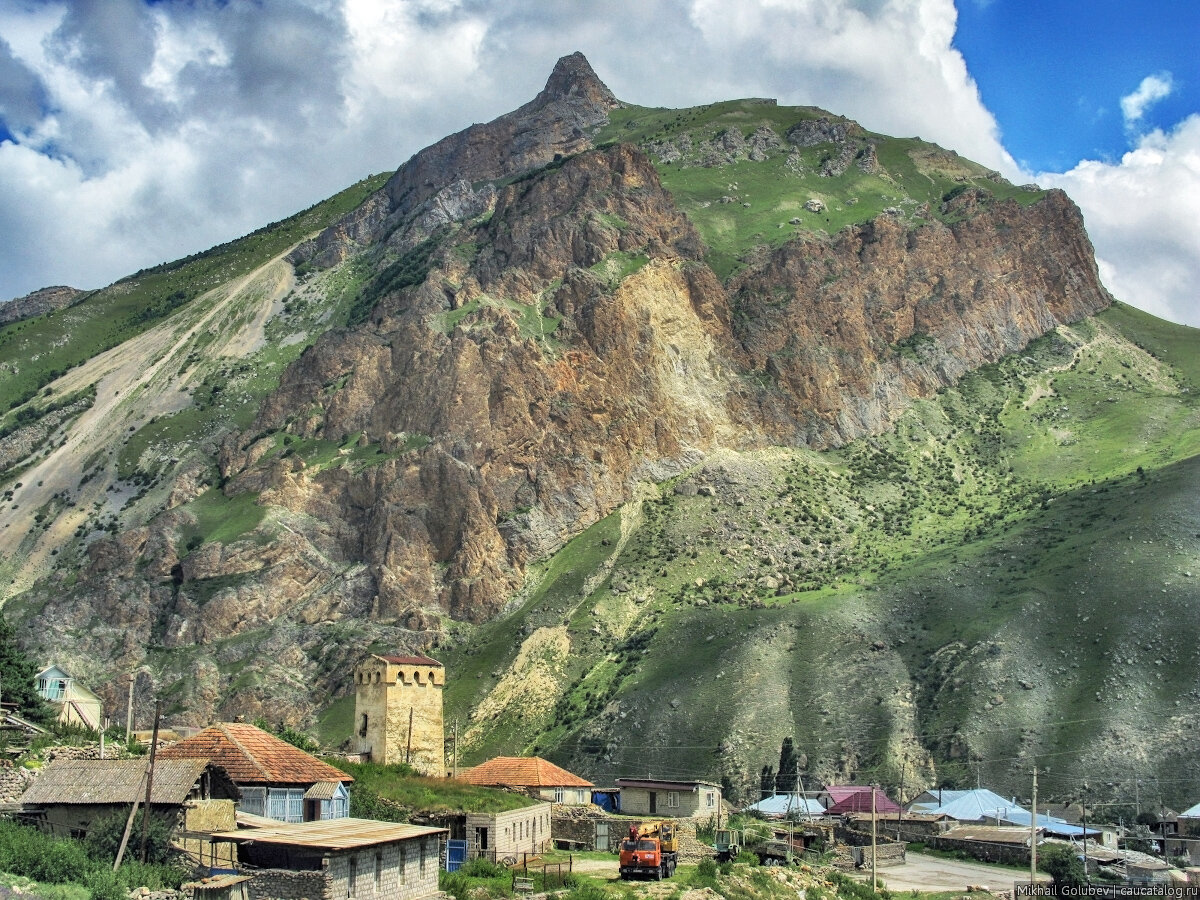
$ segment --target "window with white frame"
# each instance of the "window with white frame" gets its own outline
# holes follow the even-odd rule
[[[562,787],[554,787],[554,802],[561,804],[565,802],[565,789]]]
[[[269,788],[267,792],[267,817],[280,821],[291,823],[298,823],[303,822],[304,788]]]
[[[266,788],[260,787],[241,787],[241,797],[237,804],[237,810],[253,815],[266,816]]]
[[[668,808],[679,807],[679,793],[676,791],[669,791],[667,794],[667,802],[666,804]]]
[[[714,791],[707,791],[706,794],[706,804],[707,808],[714,808],[716,804],[716,795]]]

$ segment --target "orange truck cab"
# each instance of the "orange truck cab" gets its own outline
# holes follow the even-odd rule
[[[660,880],[673,876],[678,860],[678,847],[672,823],[654,822],[630,826],[629,834],[620,846],[619,859],[619,876],[626,880],[636,877],[648,877]]]

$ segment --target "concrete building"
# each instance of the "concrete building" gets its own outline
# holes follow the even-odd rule
[[[355,669],[355,712],[352,744],[354,752],[381,764],[408,763],[425,775],[440,777],[445,776],[445,749],[442,694],[445,683],[445,670],[440,662],[425,656],[389,656],[371,655]]]
[[[634,816],[658,816],[674,818],[705,818],[718,815],[722,801],[720,785],[704,781],[682,781],[646,779],[618,778],[615,783],[620,791],[620,808],[623,815]]]
[[[551,815],[552,808],[550,803],[540,803],[518,809],[496,813],[467,813],[465,825],[470,858],[482,857],[498,861],[518,861],[522,854],[536,854],[553,847]]]
[[[248,900],[346,900],[412,900],[437,894],[441,838],[445,837],[445,829],[350,818],[333,821],[313,821],[267,828],[252,828],[216,834],[214,840],[236,843],[239,865],[253,871],[253,878],[245,884]]]
[[[103,728],[102,702],[98,696],[73,678],[58,665],[50,665],[36,675],[37,692],[54,707],[57,713],[57,721],[64,724],[72,724],[99,731]]]

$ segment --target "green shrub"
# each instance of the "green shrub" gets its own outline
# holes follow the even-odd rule
[[[97,867],[90,872],[83,880],[83,884],[90,892],[92,900],[128,900],[129,890],[121,885],[116,873],[107,868]]]
[[[115,859],[126,827],[127,815],[123,813],[114,813],[95,822],[89,830],[84,845],[88,854],[95,860],[110,863]],[[171,823],[156,815],[150,815],[147,837],[147,859],[149,863],[161,865],[168,863],[174,855],[169,843],[173,829]],[[139,859],[145,809],[141,808],[136,814],[125,858],[130,860]]]
[[[734,860],[733,862],[745,864],[752,866],[756,866],[760,865],[760,860],[756,854],[747,850],[742,850]]]
[[[0,822],[0,870],[41,882],[58,883],[78,881],[80,875],[91,867],[91,863],[81,844],[75,841],[53,838],[34,829],[19,825]]]
[[[490,878],[508,874],[508,869],[499,863],[481,857],[470,861],[463,865],[459,871],[468,877],[483,878]]]
[[[696,871],[698,876],[703,879],[710,880],[714,879],[718,870],[717,864],[714,859],[707,858],[702,860],[698,863]]]

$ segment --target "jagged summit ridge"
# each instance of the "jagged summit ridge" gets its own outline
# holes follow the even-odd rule
[[[427,237],[440,225],[486,212],[495,201],[495,193],[488,184],[475,191],[471,184],[500,180],[541,167],[563,157],[592,148],[592,134],[608,122],[608,113],[620,104],[579,52],[560,58],[543,89],[532,101],[490,122],[469,127],[422,150],[397,170],[380,194],[298,250],[293,259],[322,267],[338,263],[353,251],[386,238],[393,247],[405,251]]]
[[[601,81],[584,55],[577,51],[558,60],[544,88],[539,97],[548,100],[565,100],[573,98],[580,98],[600,108],[613,108],[619,102],[608,87]]]

